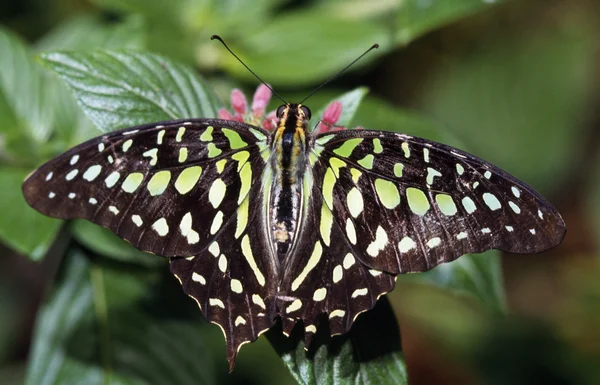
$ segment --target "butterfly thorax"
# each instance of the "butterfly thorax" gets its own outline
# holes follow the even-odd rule
[[[293,245],[300,218],[302,198],[302,181],[306,166],[306,126],[309,118],[300,104],[288,104],[282,108],[279,117],[278,126],[273,135],[272,154],[273,183],[271,191],[270,220],[271,240],[280,263],[284,260]]]

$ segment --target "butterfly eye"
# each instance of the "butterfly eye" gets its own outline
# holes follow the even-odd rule
[[[311,118],[311,112],[309,108],[305,106],[301,106],[301,108],[303,112],[307,119],[308,120],[312,119]]]
[[[281,119],[284,112],[287,107],[286,105],[280,105],[282,106],[278,107],[276,114],[279,119]]]

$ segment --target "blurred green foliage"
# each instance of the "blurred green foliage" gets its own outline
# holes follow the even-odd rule
[[[420,337],[445,360],[435,368],[443,373],[465,372],[476,383],[504,384],[557,383],[597,384],[600,338],[595,328],[600,312],[596,264],[587,269],[569,268],[552,314],[524,318],[506,313],[511,302],[504,291],[499,252],[464,257],[423,274],[399,277],[397,289],[372,311],[362,315],[349,335],[325,341],[312,351],[305,352],[299,335],[284,338],[276,328],[268,333],[271,347],[264,338],[242,349],[234,373],[227,376],[222,336],[217,326],[207,324],[167,273],[166,260],[137,251],[106,230],[77,220],[61,230],[61,222],[41,216],[26,205],[20,190],[21,181],[36,166],[88,138],[123,127],[173,118],[216,116],[232,86],[254,87],[256,80],[218,44],[207,38],[219,33],[252,69],[285,95],[301,98],[376,42],[382,46],[335,83],[309,99],[316,117],[332,99],[344,103],[342,124],[399,131],[464,148],[495,163],[554,197],[564,197],[570,218],[580,205],[587,214],[575,235],[596,254],[600,213],[600,169],[593,111],[598,98],[598,6],[589,1],[530,1],[528,5],[490,0],[414,0],[344,1],[138,0],[51,1],[31,0],[0,11],[0,146],[0,240],[8,248],[41,264],[43,284],[34,285],[24,272],[32,266],[8,253],[0,261],[0,378],[3,383],[51,384],[282,383],[406,383],[413,363],[412,383],[425,383],[413,362],[431,360],[426,353],[406,359],[398,325]],[[39,297],[45,284],[48,292],[31,331],[26,320],[36,314],[24,305]],[[391,70],[411,79],[413,90],[386,76]],[[417,54],[405,63],[398,60],[403,51]],[[30,337],[32,342],[26,367],[23,357]],[[397,108],[398,100],[412,108]],[[558,255],[571,258],[571,254],[559,250]]]

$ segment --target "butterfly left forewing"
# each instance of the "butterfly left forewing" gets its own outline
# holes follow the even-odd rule
[[[264,163],[261,154],[267,140],[261,129],[237,122],[207,119],[196,119],[160,123],[121,130],[85,142],[42,166],[27,178],[23,186],[25,198],[32,207],[47,215],[64,219],[84,218],[108,228],[140,249],[164,256],[180,256],[193,255],[207,247],[211,238],[221,230],[221,226],[232,216],[252,184],[256,182]]]

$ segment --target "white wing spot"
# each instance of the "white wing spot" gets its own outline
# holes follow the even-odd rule
[[[464,208],[467,212],[469,214],[471,214],[477,210],[475,209],[477,209],[473,200],[469,197],[464,197],[462,200],[462,204]]]
[[[187,212],[182,218],[180,225],[180,231],[182,236],[186,237],[188,244],[196,244],[199,240],[199,234],[191,228],[192,224],[192,216],[190,212]]]
[[[355,262],[355,258],[354,257],[351,253],[347,253],[343,261],[343,265],[344,269],[348,269],[352,266],[353,266]]]
[[[48,198],[52,199],[57,195],[53,192],[50,192],[48,195]]]
[[[398,247],[400,252],[405,253],[415,248],[416,244],[413,239],[407,236],[406,236],[399,242]]]
[[[513,211],[517,214],[520,214],[521,212],[521,210],[519,206],[513,202],[511,201],[509,201],[509,205]]]
[[[457,163],[456,166],[456,168],[458,175],[462,175],[464,172],[464,168],[461,164]]]
[[[302,306],[302,301],[299,299],[297,299],[291,303],[286,309],[286,313],[290,313],[299,310]]]
[[[241,316],[238,316],[235,321],[234,324],[236,327],[240,325],[245,325],[246,323],[245,319]]]
[[[439,171],[430,167],[427,168],[427,173],[426,182],[428,185],[432,185],[434,183],[434,179],[437,175],[437,177],[441,177],[442,175]]]
[[[491,230],[488,228],[482,228],[481,231],[483,234],[487,234],[491,233]]]
[[[92,181],[100,174],[102,168],[100,165],[96,164],[89,167],[84,173],[82,177],[86,180],[91,182]]]
[[[212,306],[220,307],[224,309],[225,309],[224,303],[219,299],[215,298],[209,298],[209,305]]]
[[[115,171],[114,171],[105,179],[105,183],[108,188],[112,188],[117,182],[119,180],[120,176],[119,172]]]
[[[542,211],[538,209],[538,217],[543,220],[544,217],[542,212],[540,212]]]
[[[339,317],[341,318],[345,316],[345,311],[340,309],[336,309],[331,312],[329,316],[329,319],[331,319],[335,317]]]
[[[350,212],[353,217],[357,218],[359,214],[363,211],[364,207],[363,197],[359,190],[355,187],[350,190],[350,191],[347,195],[347,205]]]
[[[69,181],[74,179],[75,177],[78,173],[79,172],[78,169],[73,169],[66,175],[65,179]]]
[[[226,272],[228,263],[227,258],[222,254],[219,259],[218,264],[219,270],[224,273]]]
[[[131,218],[134,223],[137,227],[141,227],[143,225],[143,221],[141,217],[138,215],[132,215]]]
[[[334,283],[338,283],[343,277],[343,269],[341,265],[336,265],[333,271],[333,281]]]
[[[429,158],[429,150],[426,148],[423,149],[424,161],[427,163],[429,163],[430,159]]]
[[[102,142],[98,144],[98,151],[100,152],[104,151],[105,147],[104,142],[103,144]]]
[[[368,291],[368,289],[366,288],[361,288],[356,290],[352,293],[351,298],[355,298],[359,296],[362,296],[367,295]]]
[[[160,145],[163,143],[163,139],[165,134],[165,130],[161,130],[157,135],[157,144]],[[155,128],[160,128],[163,126],[158,126]]]
[[[513,232],[514,230],[515,229],[511,226],[505,226],[505,229],[509,232]]]
[[[53,176],[53,172],[49,172],[46,177],[45,180],[47,181],[51,180]]]
[[[118,209],[116,206],[110,205],[112,206],[109,206],[108,210],[114,214],[114,215],[118,215],[120,211]]]
[[[388,238],[387,234],[384,229],[379,225],[376,231],[375,239],[367,248],[367,252],[370,256],[375,257],[385,248],[388,242]]]
[[[501,204],[500,202],[495,195],[485,192],[482,197],[484,201],[489,208],[493,211],[497,210],[501,208]]]
[[[512,188],[511,186],[511,190],[513,194],[516,198],[520,198],[520,191],[517,187],[513,186]]]
[[[320,288],[316,290],[313,295],[313,299],[315,302],[319,302],[324,300],[326,298],[327,290],[326,288]]]
[[[252,297],[252,302],[262,308],[266,310],[266,306],[262,298],[257,294],[253,294]]]
[[[227,187],[225,183],[224,183],[222,179],[218,178],[218,179],[214,180],[209,191],[209,200],[212,206],[216,208],[220,205],[223,200],[225,196]]]
[[[493,174],[489,171],[487,171],[484,173],[484,177],[487,179],[490,179],[492,175]]]
[[[427,246],[431,249],[432,249],[440,245],[441,243],[441,238],[437,237],[434,237],[427,242]]]
[[[230,283],[230,287],[232,291],[239,294],[243,292],[243,287],[241,281],[237,279],[231,279]]]
[[[165,236],[167,235],[169,231],[169,227],[165,218],[160,218],[152,224],[152,227],[159,236]]]
[[[218,243],[215,241],[209,246],[208,250],[215,258],[219,256],[220,252],[220,248]]]
[[[192,276],[192,280],[201,284],[201,285],[205,285],[206,283],[206,279],[201,275],[195,272],[193,272]]]
[[[74,199],[76,196],[76,194],[72,192],[68,194],[68,198],[70,199]]]
[[[351,219],[347,217],[346,226],[346,233],[350,242],[354,245],[355,245],[357,241],[355,228],[353,223]]]
[[[455,237],[459,240],[466,239],[468,236],[469,235],[465,232],[461,232]]]
[[[95,205],[99,202],[94,198],[93,197],[89,199],[88,202],[93,205]]]
[[[219,211],[215,216],[211,225],[210,232],[212,234],[214,234],[220,229],[223,222],[223,217],[224,215],[222,211]]]
[[[532,228],[532,229],[529,230],[531,234],[535,235],[536,234],[536,230]]]
[[[70,163],[70,165],[75,165],[79,159],[79,155],[75,155],[71,158]]]

